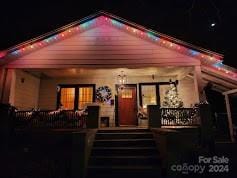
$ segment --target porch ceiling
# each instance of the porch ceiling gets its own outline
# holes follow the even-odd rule
[[[145,76],[149,76],[153,75],[158,76],[175,76],[179,79],[180,79],[186,76],[190,73],[192,72],[192,67],[173,67],[169,66],[171,67],[151,67],[134,69],[124,68],[104,69],[105,68],[97,69],[80,68],[58,69],[26,69],[23,71],[30,73],[35,76],[43,78],[74,78],[78,77],[85,78],[96,77],[98,78],[115,77],[121,73],[121,71],[124,71],[124,74],[128,76],[134,77]]]

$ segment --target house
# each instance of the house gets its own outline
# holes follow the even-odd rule
[[[237,88],[237,70],[229,66],[223,64],[223,55],[204,49],[149,29],[106,12],[99,12],[43,35],[10,48],[0,53],[0,102],[9,103],[20,110],[30,110],[35,107],[44,110],[55,110],[61,107],[67,110],[74,110],[83,109],[86,105],[95,103],[99,104],[101,109],[100,114],[105,120],[109,118],[109,127],[121,125],[135,126],[143,125],[136,116],[139,107],[146,110],[147,105],[163,105],[169,87],[173,85],[178,94],[178,98],[182,100],[183,108],[191,108],[196,104],[205,101],[204,87],[208,82],[212,82],[214,90],[224,92]]]

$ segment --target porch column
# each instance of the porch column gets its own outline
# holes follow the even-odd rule
[[[228,120],[229,130],[232,143],[233,142],[235,141],[233,131],[232,117],[231,112],[229,98],[229,94],[236,93],[237,93],[237,89],[229,91],[223,93],[224,97],[225,95],[225,99],[227,114]]]
[[[13,74],[14,70],[12,69],[0,69],[4,71],[1,71],[1,91],[0,102],[6,104],[10,103],[9,102],[11,87]]]
[[[2,101],[2,96],[3,94],[2,95],[4,83],[6,75],[6,69],[4,68],[0,68],[0,104]]]
[[[195,91],[197,98],[198,102],[201,102],[206,100],[205,92],[203,91],[204,85],[204,84],[201,74],[201,67],[199,64],[198,66],[194,66],[194,79]]]

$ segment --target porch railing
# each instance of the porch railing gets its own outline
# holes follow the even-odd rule
[[[15,112],[15,116],[13,118],[13,122],[15,126],[15,128],[21,129],[30,128],[48,128],[57,129],[61,128],[65,129],[70,128],[84,128],[86,127],[86,123],[87,113],[80,111],[63,110],[61,111],[17,111]]]
[[[193,126],[198,125],[200,124],[200,120],[199,109],[197,108],[161,108],[161,125],[164,126]]]

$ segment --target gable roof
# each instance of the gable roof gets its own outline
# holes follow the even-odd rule
[[[56,42],[64,39],[73,35],[84,31],[92,28],[101,24],[107,24],[119,29],[127,32],[140,38],[151,41],[156,44],[184,54],[199,59],[202,65],[203,70],[213,72],[218,75],[223,76],[233,81],[237,81],[237,70],[222,63],[223,59],[223,55],[201,48],[169,36],[144,27],[116,16],[103,11],[99,12],[67,25],[45,34],[12,47],[4,51],[0,52],[0,65],[4,66],[8,63],[20,57]]]

